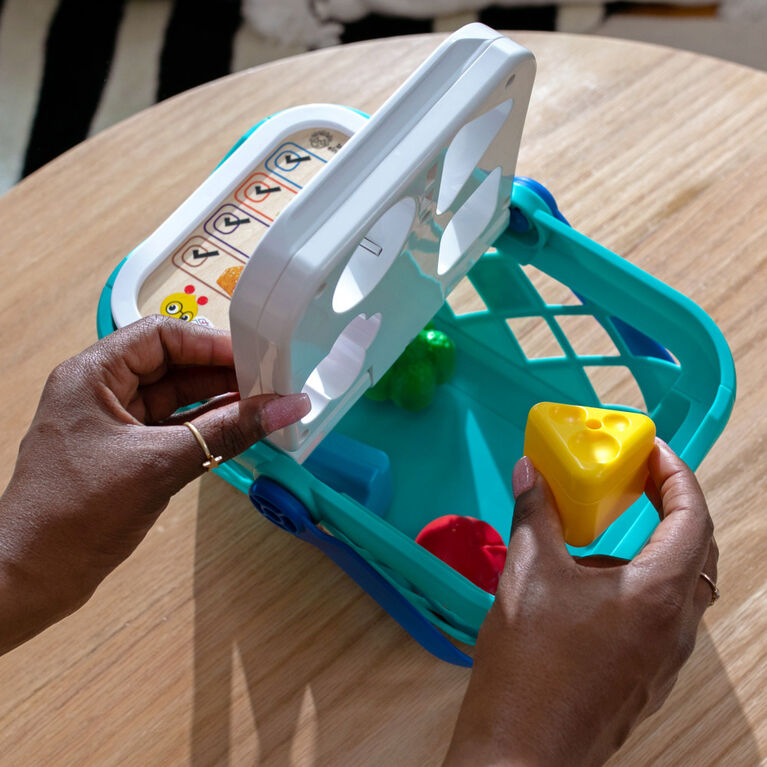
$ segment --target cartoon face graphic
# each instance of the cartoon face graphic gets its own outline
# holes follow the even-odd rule
[[[161,314],[165,316],[174,317],[190,323],[198,313],[198,306],[206,304],[208,299],[204,296],[196,297],[194,294],[194,285],[186,285],[184,293],[174,293],[163,299],[161,307]]]

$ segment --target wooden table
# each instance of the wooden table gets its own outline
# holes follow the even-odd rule
[[[433,660],[329,561],[256,516],[246,499],[215,477],[209,475],[181,491],[133,557],[115,572],[81,611],[0,660],[0,761],[4,765],[324,765],[439,765],[446,747],[469,672]],[[684,292],[709,312],[725,333],[736,356],[740,394],[729,426],[699,472],[717,525],[722,599],[704,619],[696,651],[663,711],[634,732],[615,765],[756,765],[767,752],[767,526],[763,520],[765,481],[764,435],[767,302],[767,75],[714,59],[631,42],[551,34],[518,33],[512,36],[535,52],[540,65],[517,171],[545,182],[556,194],[562,209],[579,229]],[[185,198],[245,130],[262,116],[295,104],[329,100],[373,111],[437,44],[441,36],[419,36],[324,50],[240,73],[167,101],[93,138],[38,172],[0,199],[0,280],[2,385],[7,405],[2,414],[0,476],[4,484],[47,373],[54,364],[95,341],[95,311],[100,289],[114,266]]]

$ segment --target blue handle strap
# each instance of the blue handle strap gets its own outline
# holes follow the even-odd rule
[[[472,667],[472,658],[461,651],[439,631],[384,578],[347,544],[321,531],[313,522],[305,506],[280,484],[264,476],[256,479],[250,487],[249,497],[256,509],[267,519],[279,527],[291,533],[301,540],[315,546],[340,567],[360,586],[423,647],[439,659],[464,667]]]
[[[675,360],[664,347],[648,336],[617,317],[611,316],[610,320],[632,354],[636,356],[653,357],[671,362]],[[526,177],[516,176],[514,182],[534,192],[549,208],[552,215],[567,226],[571,226],[569,222],[559,210],[555,198],[547,188],[533,179]],[[531,225],[519,210],[512,207],[509,225],[513,231],[526,231]],[[585,303],[585,298],[573,291],[580,302]]]

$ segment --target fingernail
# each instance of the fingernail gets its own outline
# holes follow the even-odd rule
[[[512,487],[515,500],[522,494],[532,489],[535,483],[536,477],[536,471],[532,463],[528,457],[524,456],[515,465],[512,476]]]
[[[277,397],[269,401],[260,410],[260,424],[266,434],[271,433],[296,422],[309,413],[311,409],[311,403],[307,394],[301,393]]]

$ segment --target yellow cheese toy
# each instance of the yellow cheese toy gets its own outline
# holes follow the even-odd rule
[[[638,413],[544,402],[536,405],[529,411],[525,435],[524,453],[547,481],[554,495],[562,521],[565,541],[570,545],[578,547],[588,545],[642,494],[648,474],[647,462],[654,445],[655,425],[649,417]]]

